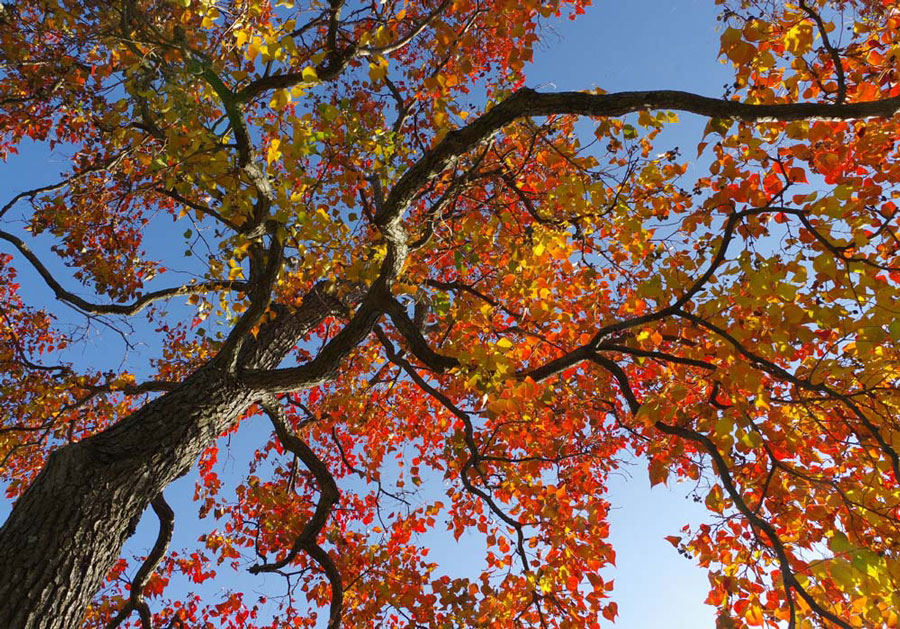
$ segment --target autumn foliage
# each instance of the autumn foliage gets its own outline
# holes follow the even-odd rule
[[[85,553],[79,561],[108,573],[91,600],[72,602],[44,576],[48,609],[77,609],[62,627],[608,627],[617,615],[604,487],[625,452],[647,461],[652,484],[689,480],[710,511],[707,523],[668,538],[709,572],[709,604],[718,607],[720,627],[895,627],[900,607],[900,210],[900,10],[892,0],[721,0],[721,58],[734,69],[734,83],[720,99],[681,93],[538,93],[527,88],[525,71],[546,22],[583,14],[587,0],[329,0],[35,0],[5,5],[0,16],[0,157],[10,159],[32,141],[69,158],[61,177],[29,191],[6,179],[0,221],[0,469],[8,498],[18,501],[0,542],[0,622],[34,603],[12,571],[62,561],[80,547],[28,548],[16,542],[17,512],[36,508],[69,453],[92,452],[85,484],[125,462],[156,480],[137,483],[132,507],[160,526],[158,540],[147,558]],[[195,501],[206,530],[192,548],[169,548],[174,513],[159,491],[196,463]],[[109,335],[135,326],[153,340],[140,360],[98,370],[79,348],[99,326]],[[141,452],[109,446],[155,408],[166,408],[170,429],[196,424],[180,444],[143,439]],[[429,548],[472,531],[486,550],[469,575],[450,575],[429,557]],[[687,112],[709,119],[696,153],[674,151],[659,135]],[[125,537],[135,525],[113,510],[108,519],[71,525]],[[233,418],[204,417],[218,390],[240,401]],[[258,448],[237,480],[225,473],[230,451]],[[247,589],[202,588],[234,568]],[[168,451],[195,452],[171,470],[156,469]],[[258,444],[240,440],[247,425],[267,436]],[[42,285],[21,287],[16,276],[26,272]],[[265,596],[253,582],[273,572]]]

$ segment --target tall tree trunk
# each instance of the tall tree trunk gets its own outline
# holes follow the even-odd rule
[[[254,402],[257,394],[214,362],[196,371],[176,389],[152,401],[111,428],[85,440],[52,452],[44,469],[20,499],[0,531],[0,626],[4,629],[72,629],[79,626],[88,605],[119,555],[130,529],[151,502],[169,483],[188,471],[200,454]],[[260,331],[256,341],[248,344],[241,353],[241,364],[255,369],[276,367],[296,341],[334,311],[335,302],[314,291],[295,313],[283,315]]]
[[[203,449],[252,402],[250,392],[222,373],[207,369],[198,372],[175,391],[147,404],[123,423],[95,437],[54,452],[40,475],[19,501],[0,532],[0,626],[12,628],[59,629],[77,627],[89,602],[118,556],[133,520],[137,520],[149,504],[169,483],[189,469]]]

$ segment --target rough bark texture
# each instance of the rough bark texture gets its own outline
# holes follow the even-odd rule
[[[189,470],[200,454],[254,402],[259,394],[213,362],[194,373],[173,391],[152,401],[107,431],[52,453],[43,471],[18,502],[0,532],[0,627],[12,629],[70,629],[80,624],[86,608],[118,556],[131,527],[155,497],[171,482]],[[259,333],[258,341],[247,345],[242,353],[243,362],[252,368],[276,367],[297,340],[334,311],[335,303],[315,291],[294,314],[284,314]]]

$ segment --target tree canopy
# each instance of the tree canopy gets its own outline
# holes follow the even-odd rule
[[[900,319],[900,75],[900,12],[892,0],[721,0],[721,58],[735,73],[721,97],[679,92],[535,91],[524,73],[549,20],[583,14],[588,0],[114,0],[32,0],[3,6],[0,16],[0,157],[36,143],[68,157],[60,177],[27,191],[6,180],[0,224],[0,475],[14,506],[0,533],[0,625],[17,628],[358,627],[600,627],[617,616],[605,487],[623,452],[643,457],[653,484],[688,480],[709,510],[708,521],[667,539],[707,570],[719,627],[895,627],[900,607]],[[176,514],[163,496],[166,486],[195,467],[200,470],[194,500],[209,529],[191,549],[169,549]],[[99,369],[78,352],[89,328],[150,337],[152,358]],[[246,422],[270,422],[270,436],[235,487],[224,487],[218,445]],[[430,543],[472,531],[482,536],[486,551],[479,576],[448,576],[428,557]],[[288,592],[231,591],[204,598],[172,583],[213,581],[221,565],[285,577]],[[708,119],[694,156],[666,146],[663,131],[689,114]],[[120,552],[146,510],[160,531],[149,556],[131,561]],[[48,290],[23,290],[15,278],[26,267]]]

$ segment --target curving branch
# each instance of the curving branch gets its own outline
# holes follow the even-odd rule
[[[823,382],[817,383],[792,373],[775,363],[752,352],[726,330],[690,313],[679,309],[678,316],[712,332],[730,344],[754,366],[771,375],[806,391],[820,393],[830,399],[839,401],[860,421],[878,445],[881,450],[889,459],[895,479],[900,479],[900,454],[888,441],[879,429],[852,398],[852,396],[838,391]],[[856,428],[847,425],[857,436],[861,442],[865,441]]]
[[[329,0],[329,5],[326,11],[328,15],[327,19],[328,25],[325,48],[325,57],[315,68],[317,82],[327,82],[337,79],[350,62],[357,54],[357,47],[354,43],[343,50],[339,50],[337,41],[340,28],[340,17],[345,4],[345,0]],[[264,93],[271,90],[286,89],[308,81],[301,71],[260,77],[252,81],[246,86],[234,93],[235,103],[243,104]]]
[[[217,211],[209,207],[188,198],[182,195],[175,190],[162,187],[157,187],[153,189],[159,193],[166,196],[183,205],[191,208],[202,214],[207,215],[211,217],[237,232],[242,232],[241,226],[236,224],[225,217]]]
[[[845,102],[847,90],[845,74],[842,63],[840,53],[831,42],[825,25],[819,13],[812,9],[808,4],[806,0],[799,0],[798,5],[816,25],[824,47],[830,57],[835,68],[836,78],[838,86],[836,98],[836,103],[841,104]]]
[[[40,259],[23,240],[5,231],[0,230],[0,238],[13,244],[18,250],[31,264],[52,291],[57,299],[67,303],[85,313],[100,315],[108,314],[119,315],[135,315],[154,302],[182,295],[188,295],[221,290],[246,291],[248,287],[247,282],[234,280],[215,280],[194,284],[189,284],[146,293],[130,304],[98,304],[90,302],[63,288]]]
[[[838,260],[842,262],[845,266],[851,263],[857,263],[881,270],[890,271],[900,270],[900,266],[893,264],[885,264],[879,263],[869,258],[858,255],[851,255],[851,251],[855,249],[853,245],[838,245],[833,242],[814,225],[810,219],[808,212],[802,209],[787,207],[772,207],[772,211],[778,211],[786,215],[796,216],[801,223],[820,244]],[[872,236],[872,240],[889,228],[890,222],[886,221]]]
[[[673,316],[696,295],[711,278],[724,261],[729,246],[741,220],[748,216],[761,214],[773,210],[767,206],[759,208],[752,208],[730,214],[725,223],[718,248],[707,269],[676,300],[665,307],[647,314],[620,320],[602,327],[595,333],[592,339],[585,344],[541,366],[529,371],[526,375],[537,381],[545,379],[586,360],[597,360],[597,351],[601,346],[604,338],[641,325]]]
[[[399,212],[388,216],[387,220],[379,222],[378,227],[387,245],[387,252],[380,268],[379,274],[366,293],[359,307],[351,319],[340,332],[325,345],[315,358],[297,367],[268,370],[245,369],[239,376],[244,385],[261,392],[274,393],[296,391],[323,383],[334,377],[341,363],[373,330],[383,313],[383,305],[391,298],[391,286],[402,271],[408,254],[407,234],[401,222]]]
[[[0,209],[0,219],[17,203],[24,198],[32,199],[41,194],[61,189],[75,182],[85,176],[103,170],[120,158],[121,153],[99,164],[93,164],[55,183],[35,188],[21,192],[16,195]]]
[[[654,426],[662,432],[699,444],[713,459],[715,471],[719,477],[726,492],[738,510],[755,528],[763,532],[778,562],[785,590],[785,597],[792,611],[794,603],[791,591],[795,591],[816,614],[844,629],[851,629],[851,625],[823,607],[798,581],[792,568],[785,546],[773,525],[750,508],[737,488],[724,458],[710,439],[701,433],[682,427],[672,426],[658,420]]]
[[[70,183],[72,179],[65,179],[65,180],[52,184],[24,191],[16,195],[0,209],[0,219],[17,203],[24,198],[33,199],[40,194],[57,190],[64,187]]]
[[[301,551],[305,551],[320,567],[325,573],[330,583],[332,596],[329,615],[328,629],[336,629],[340,626],[343,604],[343,586],[340,574],[333,560],[317,541],[325,526],[334,506],[341,498],[336,482],[324,463],[306,443],[292,432],[282,409],[277,400],[269,396],[261,400],[261,405],[270,419],[283,446],[300,460],[314,476],[319,487],[320,497],[312,517],[306,524],[287,555],[279,561],[252,566],[249,570],[252,574],[267,572],[276,572],[293,562]]]
[[[329,52],[333,53],[337,52],[337,37],[340,26],[340,18],[345,4],[345,0],[329,0],[328,17],[328,29],[326,39]]]
[[[110,384],[101,385],[79,384],[76,387],[89,391],[92,396],[107,393],[122,393],[126,395],[140,395],[148,393],[165,392],[169,392],[174,390],[178,387],[180,383],[172,381],[147,381],[142,383],[117,386]]]
[[[382,314],[368,299],[363,301],[353,317],[337,335],[329,341],[313,359],[299,366],[277,369],[245,369],[239,375],[242,384],[256,391],[270,393],[278,393],[303,390],[329,381],[334,377],[343,359],[359,345],[371,331]]]
[[[412,103],[407,103],[397,86],[386,76],[383,79],[390,92],[395,102],[397,115],[392,125],[392,130],[396,135],[400,132],[404,123],[409,116],[412,108]]]
[[[654,425],[661,432],[697,443],[710,455],[714,463],[714,468],[722,483],[725,490],[739,511],[755,529],[761,530],[767,539],[779,565],[785,590],[785,596],[791,610],[794,608],[792,590],[796,592],[816,614],[845,629],[851,629],[850,625],[823,607],[796,579],[785,546],[773,525],[761,517],[746,504],[731,475],[725,459],[708,437],[691,429],[667,424],[658,420]],[[632,415],[637,415],[642,405],[631,386],[629,377],[619,365],[610,359],[598,355],[593,360],[615,379]]]
[[[250,306],[241,316],[230,332],[215,358],[219,364],[227,364],[230,371],[235,370],[238,357],[243,343],[271,304],[273,290],[283,263],[284,255],[284,246],[282,240],[276,235],[272,235],[266,258],[265,267],[258,272],[255,280],[250,285],[248,292]]]
[[[240,102],[236,94],[230,89],[213,69],[212,64],[202,55],[193,51],[185,51],[185,57],[197,61],[202,68],[200,74],[216,94],[223,106],[235,137],[238,153],[238,164],[240,168],[245,170],[252,163],[253,145],[247,125],[240,107]]]
[[[676,363],[695,367],[709,371],[715,371],[718,367],[714,364],[709,362],[671,354],[667,352],[637,348],[611,343],[602,343],[596,346],[596,351],[610,351],[643,358],[650,358],[658,361]]]
[[[848,104],[802,103],[758,105],[707,97],[680,91],[650,91],[597,94],[581,92],[542,93],[523,87],[465,126],[449,132],[440,142],[422,156],[397,182],[386,199],[383,209],[376,217],[377,224],[385,223],[405,211],[423,185],[452,162],[515,120],[529,117],[567,114],[596,117],[617,117],[644,110],[662,109],[692,113],[706,117],[740,120],[750,122],[785,122],[797,120],[841,120],[893,116],[900,108],[900,96],[874,101]]]
[[[5,322],[6,326],[5,334],[8,338],[16,355],[19,356],[17,360],[0,362],[0,364],[18,364],[27,369],[37,371],[67,373],[71,370],[69,366],[60,364],[56,365],[45,365],[32,362],[28,357],[28,353],[15,332],[15,327],[10,319],[6,308],[0,305],[0,318]]]
[[[482,453],[475,440],[475,429],[470,416],[451,401],[448,396],[428,383],[416,370],[394,347],[390,340],[381,328],[376,325],[375,333],[384,350],[389,361],[401,368],[416,385],[462,422],[464,427],[464,439],[469,455],[460,470],[460,480],[466,490],[483,501],[494,515],[514,530],[516,535],[516,552],[525,572],[531,571],[531,565],[525,548],[527,540],[523,523],[506,513],[489,492],[475,485],[470,477],[470,471],[484,479],[484,473],[479,464],[488,459]],[[532,591],[532,601],[540,618],[542,627],[546,627],[541,604],[541,595],[536,591]]]
[[[752,208],[730,214],[725,222],[719,246],[707,269],[671,304],[652,313],[618,321],[597,331],[591,341],[558,358],[549,361],[543,365],[517,374],[522,378],[529,377],[537,381],[544,380],[566,369],[584,361],[597,361],[597,351],[614,351],[649,357],[693,366],[708,370],[714,370],[716,366],[708,362],[675,356],[667,353],[647,351],[620,345],[603,343],[603,339],[613,334],[654,321],[673,316],[699,292],[725,260],[728,248],[741,221],[746,217],[778,210],[767,206],[760,208]],[[400,303],[390,295],[375,299],[375,305],[388,315],[407,343],[411,352],[426,366],[436,372],[441,373],[459,366],[458,359],[435,352]],[[439,288],[465,290],[492,304],[496,303],[469,286],[452,283],[429,281],[429,285]]]
[[[419,35],[438,17],[451,5],[450,0],[445,0],[418,23],[412,27],[408,33],[387,45],[379,47],[359,47],[357,55],[362,56],[386,55],[399,50],[407,46]]]
[[[430,368],[440,373],[459,366],[459,362],[456,358],[439,354],[432,349],[413,320],[409,317],[404,307],[395,299],[391,296],[387,296],[377,303],[391,319],[397,329],[405,339],[414,355]]]
[[[392,188],[373,218],[388,244],[388,252],[380,274],[353,320],[327,345],[316,359],[299,367],[259,372],[247,372],[242,376],[245,384],[270,393],[299,390],[328,380],[333,374],[341,357],[346,355],[371,331],[381,314],[376,293],[387,290],[401,270],[409,251],[401,218],[423,187],[447,166],[515,120],[528,117],[567,114],[601,117],[620,116],[646,109],[662,109],[683,111],[710,117],[762,122],[820,119],[835,120],[891,116],[900,109],[900,97],[862,103],[842,104],[809,103],[757,105],[706,97],[682,91],[621,92],[610,94],[595,94],[580,92],[540,93],[528,88],[519,90],[467,125],[449,133],[405,172]],[[771,211],[769,206],[732,213],[727,219],[719,249],[706,272],[675,302],[657,312],[616,322],[600,329],[588,344],[527,374],[536,380],[548,377],[567,367],[592,358],[595,346],[606,336],[652,321],[671,316],[694,296],[711,277],[721,263],[739,221],[744,217]]]
[[[143,591],[148,579],[152,574],[167,551],[174,529],[174,513],[161,493],[150,504],[159,521],[159,533],[152,549],[138,570],[131,583],[130,590],[130,596],[124,607],[119,612],[107,625],[106,629],[114,629],[122,624],[134,611],[138,612],[141,622],[142,629],[153,629],[153,625],[150,610],[143,596]]]

